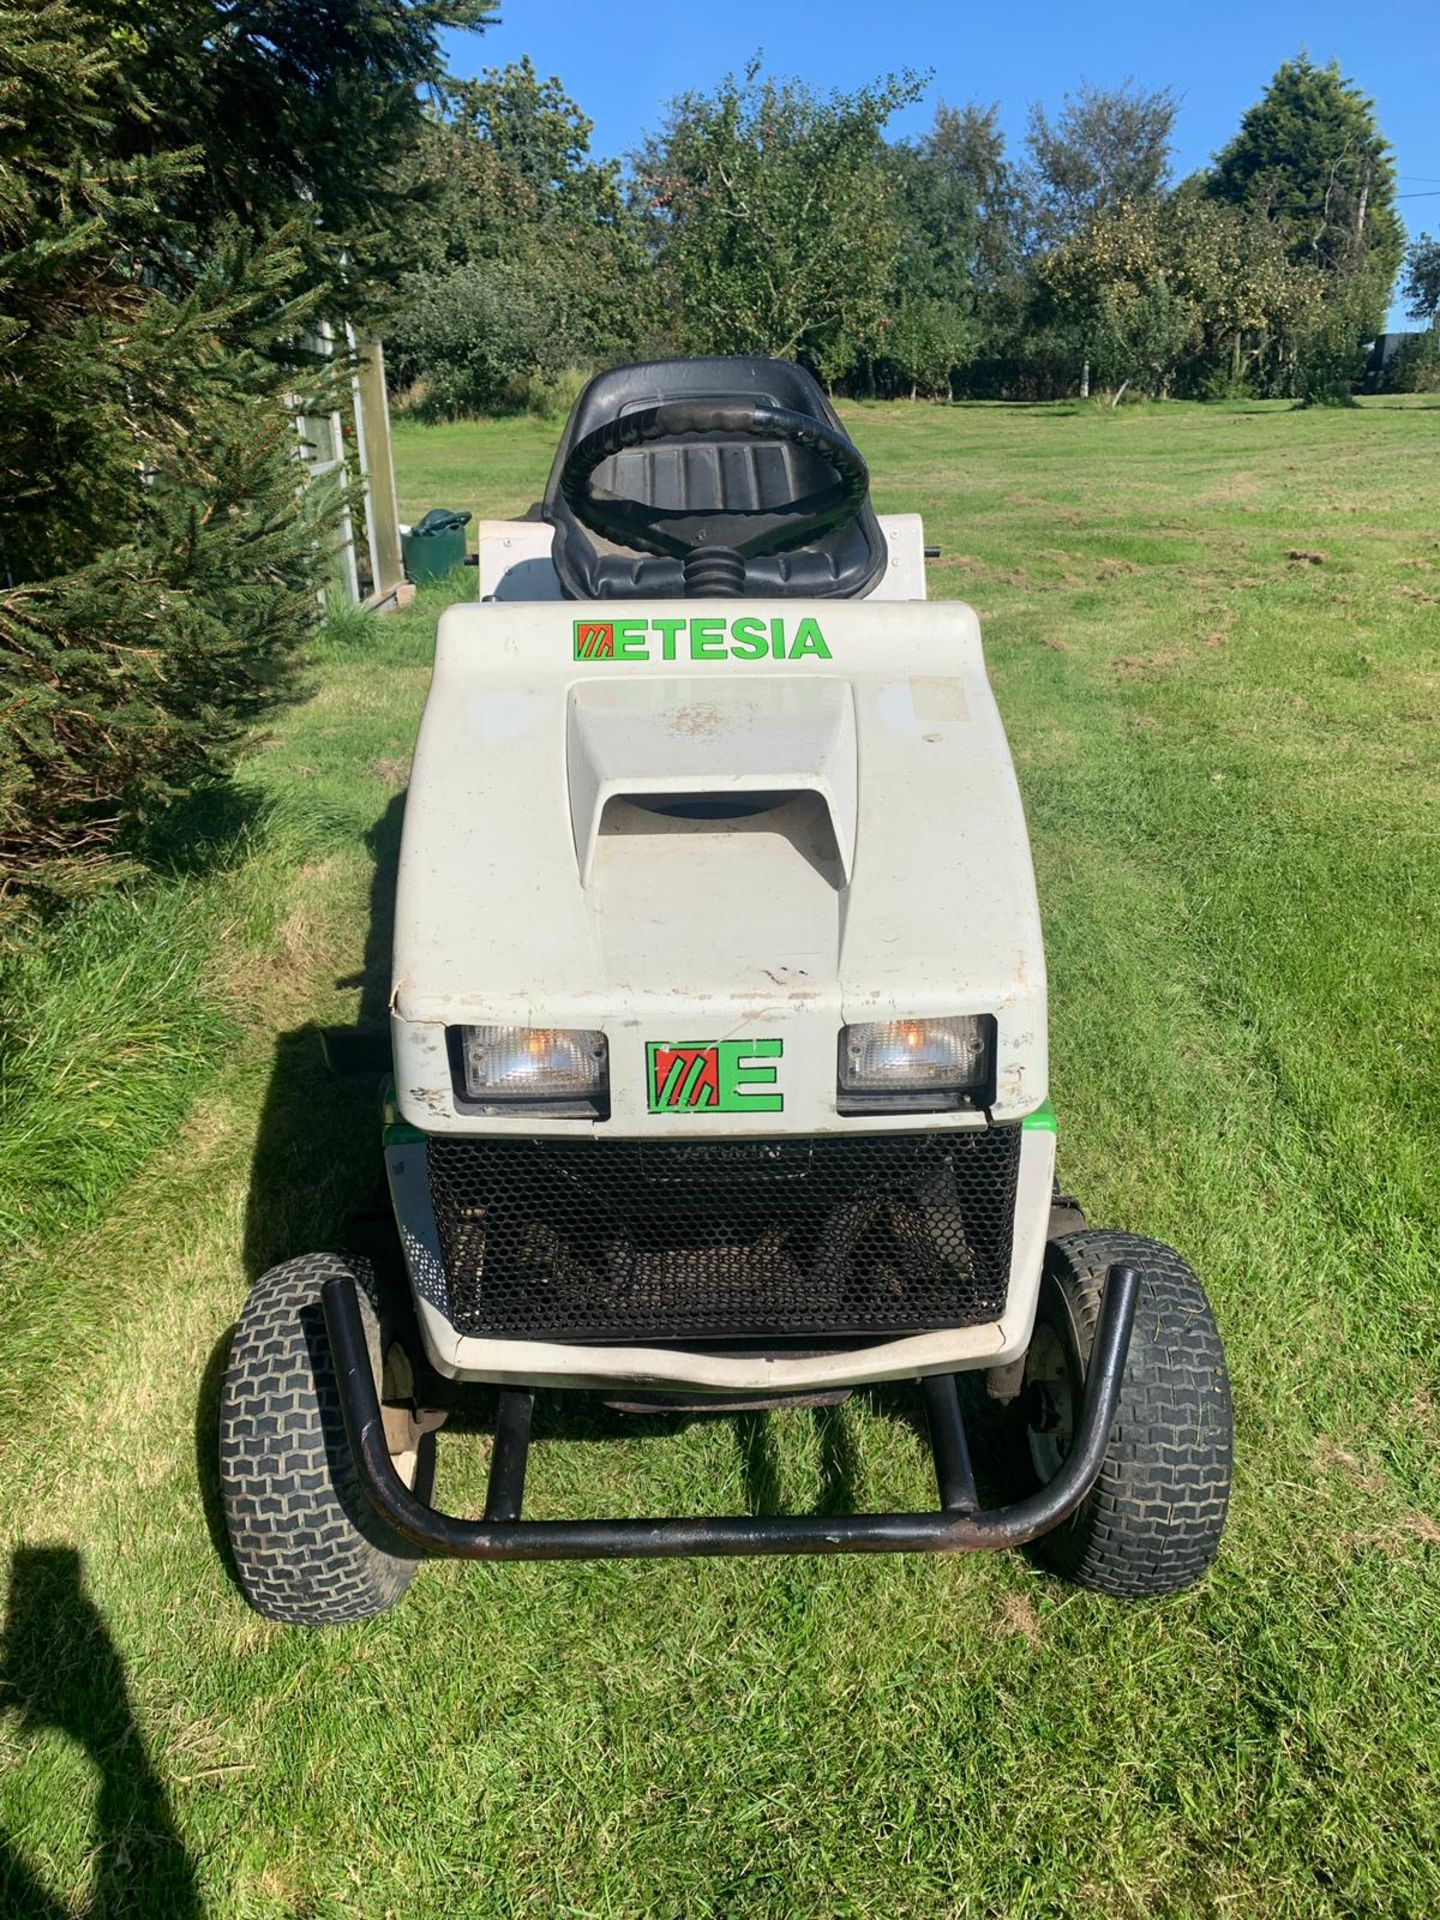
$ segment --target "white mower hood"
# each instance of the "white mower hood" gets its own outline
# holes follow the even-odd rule
[[[724,1117],[729,1136],[874,1128],[836,1111],[837,1052],[842,1026],[871,1021],[989,1013],[998,1023],[993,1120],[1019,1119],[1046,1098],[1045,982],[1039,918],[1020,798],[971,609],[958,603],[792,601],[462,604],[444,614],[406,811],[398,895],[392,1008],[398,1102],[406,1119],[427,1131],[673,1134],[685,1122],[647,1099],[647,1046],[779,1039],[773,1098]],[[551,1120],[468,1110],[456,1092],[446,1028],[486,1023],[603,1030],[610,1050],[610,1118]],[[934,1113],[886,1117],[884,1127],[935,1126]]]

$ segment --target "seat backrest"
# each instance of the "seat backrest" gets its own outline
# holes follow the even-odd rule
[[[749,398],[810,415],[843,432],[835,412],[813,377],[792,363],[768,359],[711,357],[622,366],[596,376],[578,397],[557,450],[544,501],[545,517],[555,529],[552,553],[562,591],[571,599],[678,598],[685,594],[682,562],[619,548],[583,527],[560,495],[560,476],[570,451],[585,436],[618,417],[671,400]],[[823,458],[797,445],[719,437],[621,452],[595,469],[594,485],[617,495],[664,508],[749,510],[781,507],[831,485],[834,476]],[[884,539],[868,498],[853,520],[793,552],[747,560],[745,593],[757,597],[853,598],[866,593],[887,563]]]

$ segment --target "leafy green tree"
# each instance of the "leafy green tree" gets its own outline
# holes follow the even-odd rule
[[[1015,268],[1020,249],[1021,196],[1014,169],[1006,156],[1004,135],[998,123],[998,103],[983,108],[972,102],[957,110],[941,102],[931,130],[919,143],[919,152],[960,197],[964,215],[960,225],[971,284],[983,294]]]
[[[452,82],[427,124],[425,142],[412,167],[412,179],[425,179],[442,203],[442,218],[430,222],[430,244],[425,263],[511,257],[533,250],[533,232],[557,226],[605,228],[623,222],[626,210],[616,162],[596,162],[591,155],[592,124],[556,77],[541,79],[528,55],[515,65],[485,71],[479,79]]]
[[[1177,102],[1168,90],[1145,90],[1128,81],[1115,89],[1099,89],[1087,84],[1066,97],[1053,121],[1038,104],[1031,107],[1027,140],[1031,158],[1029,187],[1035,231],[1042,246],[1063,240],[1123,204],[1138,205],[1158,196],[1167,184]]]
[[[1313,324],[1323,304],[1324,283],[1319,271],[1291,259],[1283,233],[1272,223],[1230,204],[1211,200],[1189,182],[1154,211],[1173,283],[1194,302],[1199,318],[1198,336],[1179,373],[1185,391],[1202,396],[1245,392],[1284,393],[1292,390],[1297,339]]]
[[[1182,355],[1199,333],[1200,308],[1176,282],[1159,220],[1152,209],[1134,208],[1122,201],[1073,234],[1042,261],[1040,282],[1051,302],[1051,322],[1073,335],[1077,356],[1120,390],[1139,382],[1155,398],[1167,393]]]
[[[1440,242],[1423,233],[1410,244],[1406,257],[1402,292],[1410,317],[1427,321],[1433,326],[1440,322]]]
[[[1209,194],[1279,224],[1293,260],[1320,270],[1331,282],[1337,314],[1356,327],[1356,343],[1380,330],[1403,249],[1403,231],[1395,204],[1395,178],[1391,152],[1377,125],[1372,102],[1342,76],[1338,65],[1317,66],[1303,55],[1281,66],[1260,100],[1244,114],[1238,134],[1220,154],[1205,184]]]
[[[1440,390],[1440,242],[1424,233],[1412,242],[1407,252],[1402,290],[1410,317],[1430,323],[1425,333],[1400,342],[1386,370],[1386,389],[1396,392],[1432,392]]]
[[[389,364],[417,384],[415,407],[430,418],[457,418],[516,410],[544,397],[566,368],[583,361],[594,347],[576,291],[563,274],[539,263],[483,259],[410,278],[405,304],[392,323]]]
[[[622,192],[619,165],[590,157],[592,124],[556,78],[541,79],[529,59],[450,87],[404,171],[407,184],[422,197],[427,238],[422,270],[401,280],[395,314],[384,330],[391,373],[398,388],[418,384],[427,405],[443,412],[501,408],[522,402],[564,365],[631,353],[649,328],[654,314],[653,284],[642,222]],[[476,316],[466,318],[466,302],[478,302]]]
[[[565,92],[557,76],[542,80],[527,54],[519,62],[502,69],[487,69],[480,79],[453,82],[448,93],[451,124],[485,145],[503,169],[523,183],[539,203],[563,199],[594,173],[609,174],[609,168],[596,169],[589,158],[592,123]]]
[[[1304,406],[1345,406],[1355,404],[1353,395],[1365,376],[1367,338],[1373,334],[1374,284],[1370,276],[1358,273],[1327,285],[1324,297],[1307,323],[1296,330],[1293,392]]]
[[[1385,370],[1385,390],[1396,393],[1429,392],[1440,391],[1440,331],[1432,327],[1423,333],[1407,337],[1398,344]]]
[[[891,149],[904,232],[896,282],[903,298],[925,298],[973,307],[1014,260],[1014,189],[994,106],[984,110],[972,104],[957,110],[941,103],[932,129],[918,140],[898,143]]]
[[[712,95],[687,94],[674,103],[666,128],[638,157],[637,176],[654,225],[660,270],[675,333],[692,351],[797,357],[830,382],[838,379],[879,345],[891,304],[904,229],[882,130],[897,108],[919,96],[920,84],[913,76],[890,77],[850,94],[820,95],[796,82],[764,77],[754,61],[741,78],[728,77]]]
[[[1295,336],[1313,330],[1321,309],[1321,279],[1316,270],[1295,265],[1276,231],[1236,210],[1184,188],[1162,200],[1120,205],[1093,221],[1044,258],[1037,271],[1042,297],[1033,318],[1069,339],[1075,358],[1092,360],[1101,380],[1139,384],[1157,398],[1182,382],[1192,392],[1232,390],[1247,382],[1270,386],[1292,382]]]
[[[869,385],[882,392],[950,394],[956,376],[964,379],[976,358],[1008,342],[1018,281],[1022,270],[1020,200],[995,108],[969,105],[957,109],[941,103],[930,131],[916,140],[898,143],[890,149],[902,230],[892,303],[880,347],[868,365]]]
[[[1147,91],[1128,82],[1115,89],[1097,89],[1087,83],[1066,98],[1053,121],[1038,104],[1031,108],[1027,140],[1031,161],[1025,183],[1032,248],[1041,260],[1050,249],[1070,245],[1089,230],[1097,230],[1092,262],[1097,268],[1113,244],[1106,224],[1122,208],[1146,207],[1163,191],[1169,174],[1171,141],[1177,104],[1168,91]],[[1082,396],[1089,395],[1092,353],[1109,334],[1099,284],[1081,273],[1090,290],[1082,301],[1076,293],[1060,332],[1074,331],[1081,344],[1079,387]],[[1087,252],[1083,246],[1069,258],[1075,266]]]
[[[953,372],[972,358],[979,340],[979,326],[969,306],[922,296],[898,304],[883,326],[882,343],[873,361],[873,380],[882,392],[907,394],[912,399],[922,396],[950,398]]]

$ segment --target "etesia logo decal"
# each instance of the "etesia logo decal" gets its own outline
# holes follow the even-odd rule
[[[805,617],[791,623],[780,617],[769,619],[746,615],[731,620],[713,616],[689,618],[669,617],[574,621],[574,657],[576,661],[687,661],[832,659],[831,651],[814,617]]]
[[[772,1063],[783,1055],[783,1039],[763,1038],[701,1043],[647,1043],[647,1080],[648,1108],[651,1113],[736,1113],[784,1111],[784,1096],[775,1089],[779,1069]]]

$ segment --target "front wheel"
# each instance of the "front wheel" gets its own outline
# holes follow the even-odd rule
[[[382,1321],[380,1295],[373,1269],[362,1259],[319,1254],[290,1261],[265,1273],[254,1285],[233,1337],[220,1408],[220,1478],[226,1521],[236,1569],[250,1605],[270,1620],[299,1625],[328,1625],[367,1619],[397,1602],[416,1570],[418,1553],[385,1530],[363,1492],[345,1433],[337,1380],[322,1311],[321,1290],[329,1278],[351,1277],[356,1284],[378,1394],[405,1393],[409,1367]],[[433,1442],[427,1436],[392,1458],[407,1485],[428,1479]]]
[[[1232,1407],[1220,1336],[1199,1278],[1171,1247],[1138,1236],[1087,1230],[1058,1237],[1047,1246],[1034,1334],[1027,1355],[1020,1407],[1034,1484],[1045,1484],[1056,1475],[1073,1439],[1106,1276],[1111,1264],[1122,1263],[1140,1270],[1141,1287],[1115,1422],[1100,1477],[1071,1520],[1034,1542],[1033,1553],[1043,1564],[1088,1588],[1122,1597],[1163,1596],[1187,1588],[1207,1570],[1217,1552],[1227,1512],[1233,1453]]]

